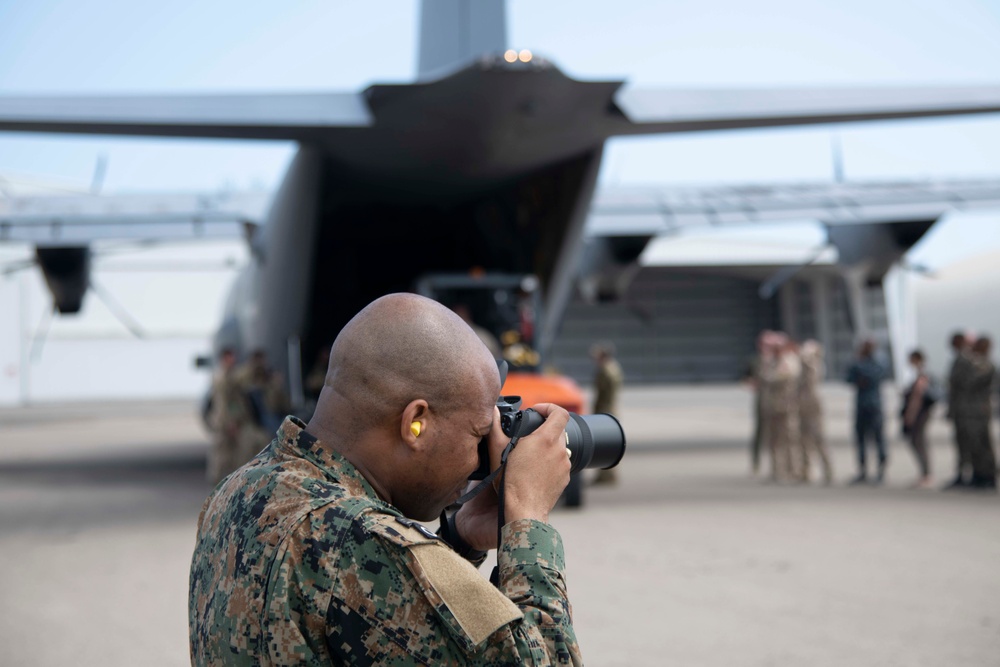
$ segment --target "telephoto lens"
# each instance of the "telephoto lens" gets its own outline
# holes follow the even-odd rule
[[[572,473],[588,468],[597,469],[606,469],[616,467],[624,455],[626,443],[625,435],[619,421],[611,414],[599,414],[582,416],[575,413],[570,413],[570,418],[566,428],[568,447],[571,452]]]
[[[581,415],[570,412],[566,430],[566,444],[571,453],[571,472],[575,473],[587,468],[614,468],[624,456],[626,444],[625,434],[618,420],[610,414]],[[500,413],[502,430],[509,437],[516,435],[520,438],[526,437],[544,423],[544,416],[531,409],[519,411],[520,399],[514,395],[500,398],[497,403]],[[476,480],[485,478],[490,473],[488,438],[483,438],[479,445],[480,466],[468,479]]]

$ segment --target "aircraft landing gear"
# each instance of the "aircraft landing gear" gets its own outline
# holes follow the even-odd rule
[[[581,472],[571,474],[569,483],[562,494],[566,507],[581,507],[583,504],[583,476]]]

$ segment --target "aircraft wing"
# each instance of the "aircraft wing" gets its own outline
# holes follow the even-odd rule
[[[614,102],[628,122],[618,123],[609,133],[617,135],[702,131],[929,117],[1000,112],[1000,86],[928,87],[884,87],[753,89],[639,89],[626,85],[617,91]]]
[[[787,220],[817,220],[829,225],[861,224],[936,220],[950,211],[995,208],[1000,209],[1000,180],[969,180],[965,181],[937,181],[721,186],[697,188],[657,187],[603,187],[596,195],[590,211],[587,230],[590,236],[647,236],[673,233],[692,226],[726,226]]]
[[[290,94],[145,95],[139,96],[60,96],[0,97],[0,131],[43,132],[182,137],[191,137],[309,141],[335,128],[352,128],[369,126],[373,120],[361,93],[318,93]]]
[[[265,192],[227,193],[204,194],[177,193],[153,195],[47,196],[0,199],[0,242],[28,243],[39,247],[82,245],[106,241],[124,241],[137,243],[246,237],[262,221],[271,196]]]

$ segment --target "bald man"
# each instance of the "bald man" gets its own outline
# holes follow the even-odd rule
[[[192,664],[203,665],[441,665],[582,664],[570,616],[561,537],[546,521],[570,476],[564,433],[569,414],[553,404],[534,407],[547,418],[539,429],[520,441],[509,457],[505,477],[505,523],[497,545],[498,498],[492,485],[465,505],[435,534],[416,522],[434,520],[463,493],[468,476],[478,467],[478,442],[487,435],[493,468],[509,440],[500,429],[495,403],[501,388],[496,362],[478,337],[459,317],[436,302],[415,295],[395,294],[374,301],[346,325],[333,345],[328,372],[313,419],[307,425],[289,416],[268,448],[217,487],[202,508],[190,576],[189,619]],[[498,585],[493,587],[477,570],[489,549],[498,548]]]

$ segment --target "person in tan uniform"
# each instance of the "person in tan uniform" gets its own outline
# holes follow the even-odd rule
[[[794,343],[785,334],[779,333],[772,337],[766,347],[761,366],[761,394],[765,436],[771,456],[771,480],[777,482],[788,481],[795,478],[795,466],[792,456],[792,442],[797,436],[797,404],[799,383],[801,374],[801,363],[796,353]]]
[[[601,343],[591,347],[591,356],[594,360],[596,366],[594,379],[595,393],[592,409],[592,414],[606,413],[616,415],[618,411],[618,399],[624,380],[624,372],[614,356],[615,351],[612,343]],[[617,480],[616,468],[598,470],[594,484],[615,484]]]
[[[825,447],[822,417],[822,409],[818,388],[825,376],[824,350],[821,344],[814,340],[807,340],[800,346],[799,355],[801,363],[801,373],[798,398],[799,418],[799,436],[797,440],[799,452],[799,466],[797,472],[800,480],[806,482],[810,481],[810,457],[814,454],[819,460],[822,468],[824,484],[830,485],[833,475],[829,456]]]

